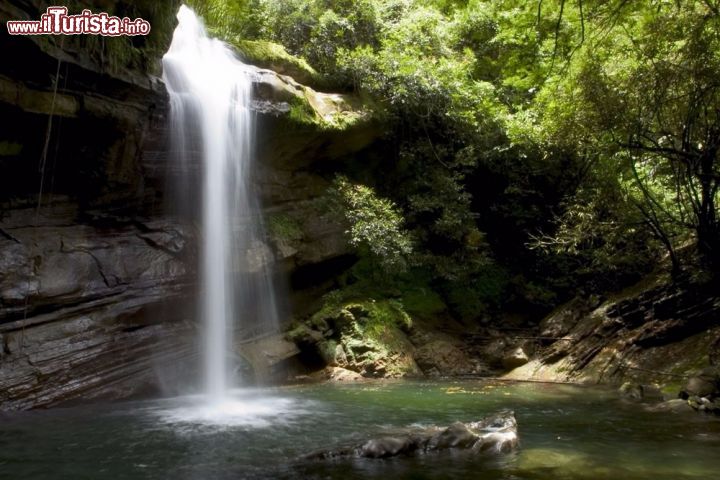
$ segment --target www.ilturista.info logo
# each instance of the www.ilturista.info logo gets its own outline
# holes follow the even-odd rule
[[[152,30],[149,22],[141,18],[131,20],[127,17],[121,18],[103,13],[94,14],[88,8],[76,15],[68,15],[68,7],[60,6],[52,6],[47,8],[46,13],[42,15],[40,20],[21,20],[7,21],[8,33],[12,35],[46,35],[51,34],[69,35],[86,34],[107,36],[138,35],[146,35]]]

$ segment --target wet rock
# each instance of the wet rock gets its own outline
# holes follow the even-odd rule
[[[524,346],[521,344],[499,332],[490,330],[489,333],[490,339],[479,351],[480,357],[491,367],[499,370],[508,371],[528,363],[529,357]]]
[[[409,437],[405,438],[389,437],[371,440],[359,447],[357,456],[369,458],[384,458],[401,455],[407,455],[423,447],[423,439],[420,437]]]
[[[474,454],[486,453],[490,454],[509,453],[518,447],[517,423],[513,411],[504,411],[476,422],[464,423],[457,422],[446,428],[440,429],[436,428],[405,432],[395,435],[370,440],[360,445],[316,452],[302,457],[306,460],[320,460],[344,457],[358,457],[378,459],[452,450],[464,450]]]
[[[502,361],[506,353],[510,347],[506,338],[498,335],[497,337],[493,338],[482,347],[480,354],[489,364],[495,367],[502,367]]]
[[[681,397],[687,398],[690,396],[701,396],[701,397],[713,395],[716,390],[714,383],[700,377],[693,377],[687,381],[681,393]]]
[[[619,389],[619,393],[621,397],[629,400],[638,401],[642,400],[643,396],[643,390],[641,385],[629,382],[625,382]]]
[[[448,376],[474,373],[475,367],[471,360],[459,347],[456,342],[443,338],[432,338],[426,343],[419,345],[415,351],[414,356],[415,360],[422,371],[429,376]]]
[[[664,400],[665,396],[662,391],[659,385],[655,384],[642,384],[643,392],[643,400],[648,401],[657,401],[659,402]]]
[[[317,344],[317,349],[321,357],[325,364],[332,367],[344,365],[347,363],[346,359],[344,355],[344,350],[342,350],[342,345],[338,345],[334,340],[325,340]],[[343,353],[342,358],[338,358],[338,346]]]
[[[631,382],[625,382],[618,390],[621,397],[628,400],[637,401],[644,401],[648,402],[657,401],[662,401],[664,397],[659,386],[650,384],[639,384]]]
[[[339,367],[329,366],[308,376],[308,378],[313,381],[324,381],[334,383],[342,383],[362,381],[365,380],[363,376],[356,372]]]
[[[696,376],[689,378],[679,394],[680,398],[687,398],[692,396],[714,398],[720,396],[720,376],[714,368],[707,368],[702,371]]]
[[[237,352],[244,360],[248,362],[253,374],[255,382],[263,382],[273,380],[274,367],[281,362],[298,354],[299,350],[296,344],[287,340],[283,334],[275,334],[248,341],[239,337],[235,343]]]
[[[286,335],[289,340],[303,346],[314,345],[324,340],[322,333],[305,325],[306,324],[301,323],[287,333]]]
[[[336,345],[334,355],[335,362],[339,364],[339,365],[343,365],[347,364],[347,357],[343,348],[342,345]]]
[[[716,386],[716,391],[720,391],[720,367],[716,366],[710,366],[705,368],[700,372],[699,377],[711,382]]]
[[[54,405],[76,398],[119,398],[160,385],[157,370],[173,364],[180,365],[194,356],[191,339],[195,333],[189,323],[187,297],[191,290],[192,256],[182,248],[174,254],[158,242],[149,242],[141,236],[184,230],[170,221],[116,222],[112,227],[78,222],[72,208],[62,204],[66,199],[57,197],[54,215],[38,215],[33,228],[28,220],[36,218],[32,208],[14,209],[5,214],[0,228],[12,239],[0,243],[0,255],[3,273],[0,277],[0,327],[2,359],[0,366],[0,409],[21,409]],[[179,233],[181,246],[191,243],[192,238]]]
[[[540,336],[550,339],[562,337],[571,331],[577,324],[581,318],[591,310],[592,302],[578,297],[565,304],[557,308],[541,321],[540,326]]]
[[[323,360],[329,367],[344,367],[348,365],[348,360],[342,344],[340,344],[333,340],[327,340],[318,344],[318,349]]]
[[[714,343],[710,346],[708,355],[710,364],[716,368],[720,368],[720,338],[717,338]]]
[[[528,363],[529,359],[522,347],[516,347],[504,355],[502,359],[502,364],[505,369],[510,370],[521,366]]]
[[[0,410],[14,410],[54,406],[70,400],[81,398],[85,401],[122,398],[136,394],[157,391],[163,379],[172,385],[176,380],[183,381],[193,374],[196,351],[193,340],[196,333],[182,312],[188,309],[182,298],[188,294],[182,288],[146,287],[71,306],[55,309],[49,313],[34,315],[25,320],[0,325],[9,348],[0,365]],[[163,375],[174,368],[178,369],[171,375]]]
[[[708,398],[704,397],[691,397],[688,401],[690,406],[701,412],[708,413],[716,414],[720,414],[720,404],[717,400],[713,401]]]
[[[594,464],[591,457],[586,454],[569,449],[532,448],[534,449],[524,449],[519,459],[518,469],[523,472],[527,472],[529,477],[540,471],[547,471],[551,469],[567,469],[566,471],[580,472],[585,471]]]
[[[706,410],[715,411],[717,411],[719,407],[720,409],[720,404],[717,400],[713,401],[712,401],[707,398],[703,397],[699,399],[700,401],[701,407],[704,406]]]
[[[557,315],[563,316],[563,310],[571,317],[573,311],[578,311],[576,300],[556,310],[554,319],[545,322],[541,334],[554,336],[564,332],[562,338],[544,346],[532,356],[538,360],[531,367],[514,374],[513,378],[621,384],[626,381],[644,384],[669,381],[666,373],[683,374],[694,369],[696,365],[715,361],[713,353],[720,343],[720,325],[717,320],[720,312],[720,299],[717,281],[701,282],[695,280],[671,281],[670,276],[661,272],[647,277],[637,284],[614,295],[598,306],[592,306],[590,311],[578,313],[577,323],[573,317],[565,327],[552,327],[563,323]],[[703,387],[703,394],[709,389],[705,379],[699,387]]]

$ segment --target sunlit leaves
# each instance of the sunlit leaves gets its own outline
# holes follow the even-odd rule
[[[373,256],[386,269],[398,269],[403,270],[407,265],[408,256],[412,251],[412,243],[409,235],[403,226],[403,219],[396,206],[389,200],[377,196],[372,188],[359,184],[353,183],[344,176],[338,176],[334,181],[331,195],[343,213],[349,225],[348,235],[350,244],[359,248]]]

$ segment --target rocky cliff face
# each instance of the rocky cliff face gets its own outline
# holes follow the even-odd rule
[[[0,134],[0,308],[0,409],[11,409],[53,405],[72,398],[115,397],[139,392],[156,382],[155,370],[189,358],[194,354],[189,335],[192,329],[186,309],[178,308],[192,290],[194,267],[192,249],[194,234],[190,226],[161,215],[162,197],[160,177],[149,175],[141,160],[147,135],[165,101],[163,85],[150,71],[157,71],[159,58],[148,49],[124,39],[65,37],[12,37],[3,33],[0,41],[5,57],[0,68],[0,114],[6,127]],[[37,19],[46,6],[41,2],[2,2],[0,15],[3,21],[11,19]],[[155,52],[161,51],[163,40],[159,32]],[[118,2],[117,8],[129,7],[129,3]],[[124,48],[135,55],[123,55]]]
[[[576,300],[556,310],[541,323],[539,336],[546,339],[540,347],[534,360],[510,373],[508,378],[619,384],[627,381],[639,384],[657,383],[664,386],[669,394],[676,395],[684,381],[710,365],[717,365],[720,360],[720,296],[717,281],[701,282],[689,280],[673,281],[661,273],[604,301],[596,300]]]
[[[4,127],[0,135],[0,410],[56,405],[72,399],[119,398],[168,383],[187,381],[196,357],[194,298],[196,288],[196,231],[191,218],[169,215],[174,198],[167,187],[174,182],[172,155],[168,148],[167,97],[159,75],[159,60],[169,41],[169,34],[162,33],[145,43],[122,43],[128,39],[77,37],[0,37],[4,57],[0,70],[0,114]],[[348,254],[339,219],[319,204],[326,189],[328,167],[370,144],[378,133],[371,120],[349,96],[318,93],[270,70],[256,69],[255,79],[260,138],[257,184],[266,205],[271,236],[267,245],[293,280],[292,287],[298,299],[328,279]],[[171,31],[175,4],[120,1],[109,7],[103,2],[80,2],[98,12],[113,7],[150,20]],[[45,5],[38,1],[13,1],[0,3],[0,20],[38,18]]]

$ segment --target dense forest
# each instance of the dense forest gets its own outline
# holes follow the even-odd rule
[[[432,308],[433,296],[412,294],[429,288],[459,316],[470,320],[508,310],[542,312],[574,296],[617,290],[634,282],[662,263],[676,275],[708,279],[717,268],[720,245],[717,205],[720,198],[720,4],[712,1],[472,1],[215,0],[194,3],[213,31],[251,58],[287,57],[319,89],[357,93],[385,128],[385,145],[357,160],[335,179],[333,195],[349,220],[351,241],[362,258],[334,298],[360,295],[387,296],[389,291],[405,295],[409,308]]]

